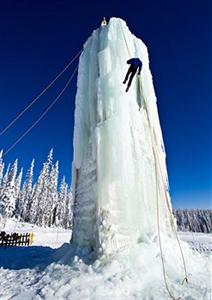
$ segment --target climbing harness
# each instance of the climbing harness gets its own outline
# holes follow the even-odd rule
[[[162,179],[162,183],[164,188],[166,202],[170,216],[170,222],[171,224],[177,240],[181,254],[185,274],[185,278],[183,279],[182,283],[187,282],[188,284],[188,279],[186,267],[185,260],[180,242],[174,222],[173,217],[170,206],[169,200],[167,195],[166,186],[164,179],[163,174],[160,163],[159,161],[159,165],[160,175]],[[167,282],[165,265],[161,238],[160,222],[159,209],[159,201],[158,188],[156,188],[157,194],[156,193],[157,213],[157,221],[158,235],[161,259],[163,271],[163,276],[165,284],[166,289],[170,297],[174,300],[179,300],[182,298],[175,298],[170,291],[169,287]],[[155,169],[156,185],[158,181],[158,161],[157,152],[154,145],[156,144],[156,135],[151,125],[147,103],[144,97],[144,95],[142,87],[142,82],[140,78],[140,83],[141,95],[143,95],[144,105],[144,106],[147,116],[150,133],[151,138],[152,148],[155,164]],[[128,52],[128,53],[130,57],[130,52],[126,38],[122,26],[120,19],[119,22]],[[155,143],[152,142],[155,141]]]
[[[34,98],[23,110],[18,113],[16,117],[3,128],[0,133],[0,136],[4,134],[27,110],[40,99],[41,96],[53,85],[56,81],[71,65],[79,56],[81,54],[82,50],[80,50],[68,63],[65,67],[50,83]]]
[[[66,83],[64,87],[58,95],[44,111],[36,121],[20,136],[5,152],[3,156],[7,155],[26,135],[39,123],[52,107],[53,107],[63,94],[71,82],[77,70],[78,66],[77,64],[77,66],[70,77]]]

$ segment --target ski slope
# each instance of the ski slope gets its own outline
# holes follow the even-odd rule
[[[162,272],[158,246],[153,241],[144,241],[140,243],[130,252],[126,249],[120,255],[115,257],[105,265],[100,264],[98,260],[94,263],[89,265],[82,262],[79,258],[74,257],[71,264],[62,264],[54,261],[56,257],[62,257],[67,251],[70,245],[68,244],[71,236],[71,231],[67,230],[62,230],[42,228],[28,224],[16,222],[9,220],[6,228],[7,232],[13,232],[15,227],[16,232],[29,232],[33,231],[35,234],[35,240],[32,247],[19,247],[0,249],[0,299],[3,300],[13,299],[18,300],[44,299],[55,300],[67,299],[74,300],[141,300],[166,300],[170,299],[167,294],[162,277]],[[192,249],[194,241],[199,246],[195,248],[203,253],[193,252],[189,251],[190,255],[187,260],[189,275],[189,284],[183,287],[179,279],[182,275],[177,253],[175,254],[177,248],[169,243],[165,251],[166,262],[169,278],[169,283],[175,295],[187,300],[210,300],[210,254],[212,250],[211,242],[212,234],[206,234],[180,233],[182,239],[189,242]],[[175,266],[173,269],[172,259],[175,259]]]

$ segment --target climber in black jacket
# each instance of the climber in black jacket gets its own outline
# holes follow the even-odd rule
[[[137,71],[138,68],[138,74],[139,76],[141,71],[142,65],[142,63],[140,59],[138,58],[132,58],[127,61],[127,64],[130,64],[130,66],[127,73],[125,78],[123,82],[125,84],[127,82],[129,75],[130,75],[130,77],[127,85],[126,92],[128,92],[129,88],[131,85],[133,78],[135,75]],[[130,74],[131,73],[131,75]]]

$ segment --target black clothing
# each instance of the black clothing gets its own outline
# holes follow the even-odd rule
[[[139,72],[137,73],[140,73],[141,72],[142,64],[141,60],[138,58],[131,58],[133,59],[129,59],[127,62],[127,64],[129,64],[133,67],[137,69],[138,68],[139,68]]]
[[[139,76],[141,71],[142,65],[142,63],[139,58],[133,58],[129,60],[128,59],[127,64],[130,64],[130,66],[127,73],[123,83],[125,84],[127,81],[129,77],[129,79],[127,86],[126,93],[129,89],[129,88],[131,85],[133,78],[135,75],[137,71],[138,68],[138,74]],[[129,74],[130,75],[130,79],[129,76]]]
[[[124,83],[126,83],[128,79],[129,78],[128,85],[127,86],[129,90],[129,86],[130,87],[134,76],[135,76],[137,69],[131,66],[130,66],[127,73],[125,78]],[[129,75],[130,75],[130,79],[129,76]],[[131,73],[131,76],[130,74]]]

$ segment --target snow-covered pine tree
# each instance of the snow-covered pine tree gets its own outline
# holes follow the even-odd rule
[[[58,177],[59,167],[59,163],[58,161],[54,164],[56,165],[52,165],[49,176],[48,185],[48,191],[47,200],[45,204],[45,218],[44,223],[45,225],[50,227],[54,222],[55,220],[56,208],[58,193],[57,194]]]
[[[25,204],[24,202],[26,190],[25,183],[25,181],[22,186],[22,189],[21,189],[16,203],[15,216],[18,220],[23,221],[24,221],[23,214],[23,212]]]
[[[45,206],[47,202],[48,197],[49,177],[50,170],[52,166],[53,153],[53,149],[51,149],[48,155],[47,161],[43,164],[43,167],[38,179],[38,180],[34,188],[33,199],[32,201],[31,212],[30,211],[32,222],[37,224],[39,226],[44,226],[45,224],[45,214],[46,214],[45,210]]]
[[[65,216],[66,206],[68,190],[68,187],[66,183],[65,176],[63,176],[59,191],[58,196],[58,198],[56,207],[55,224],[58,227],[65,227]]]
[[[22,199],[23,206],[21,212],[21,217],[24,221],[28,222],[32,221],[30,219],[30,212],[32,204],[33,197],[33,181],[34,163],[34,158],[31,163],[30,169],[28,170],[26,175],[26,179],[23,185],[22,192]]]
[[[190,209],[192,210],[184,209],[174,209],[174,214],[177,220],[177,224],[178,230],[183,231],[203,232],[207,233],[211,233],[212,231],[212,210],[208,209],[200,210],[202,209]]]
[[[67,194],[67,198],[66,201],[65,210],[64,223],[64,227],[65,229],[69,229],[72,228],[73,211],[73,196],[72,191],[70,188]]]
[[[22,168],[19,174],[15,180],[15,205],[14,214],[16,218],[20,219],[20,212],[22,205],[22,196],[21,185],[23,173],[23,168]]]
[[[207,231],[204,232],[212,233],[212,210],[210,209],[205,209],[207,210],[202,210],[202,212],[203,216],[202,216],[204,219],[207,227]]]
[[[3,176],[1,184],[0,192],[0,196],[1,198],[1,193],[2,195],[4,189],[5,189],[7,183],[9,171],[10,171],[11,164],[9,163],[6,170],[5,174]]]
[[[7,168],[6,172],[3,177],[0,188],[0,221],[1,227],[4,227],[6,221],[5,212],[4,190],[5,190],[8,178],[8,175],[10,170],[11,164],[9,164]]]
[[[18,160],[16,159],[10,170],[8,169],[3,179],[3,190],[1,191],[0,200],[0,213],[3,219],[3,228],[5,225],[6,221],[8,217],[12,217],[14,213],[16,200],[17,193],[16,188],[16,180],[17,172]]]
[[[72,193],[69,189],[64,176],[62,180],[59,191],[57,190],[59,169],[59,164],[57,161],[53,166],[53,150],[51,149],[48,155],[47,160],[44,164],[37,181],[33,187],[33,181],[34,161],[33,159],[30,168],[27,172],[26,179],[21,188],[23,170],[21,170],[17,178],[17,167],[18,161],[16,160],[12,166],[8,165],[6,172],[3,177],[3,171],[2,150],[0,153],[0,164],[1,178],[2,178],[0,186],[0,219],[4,221],[9,217],[15,216],[17,219],[28,222],[35,223],[40,226],[50,226],[54,225],[65,228],[70,228],[72,224]]]
[[[1,187],[2,179],[3,175],[4,165],[3,160],[2,156],[3,158],[3,150],[1,150],[0,153],[0,189]]]

